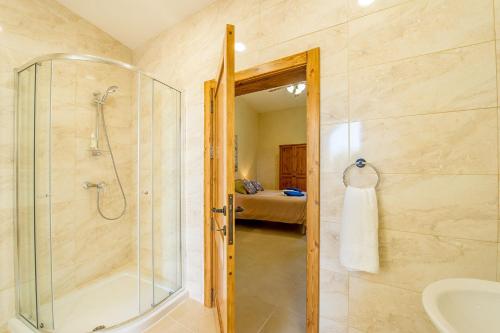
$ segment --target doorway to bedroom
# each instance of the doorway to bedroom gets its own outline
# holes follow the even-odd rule
[[[306,331],[306,280],[307,226],[306,222],[307,186],[307,88],[305,80],[285,85],[238,96],[235,100],[235,144],[235,239],[237,239],[235,269],[236,332],[247,333],[264,332],[289,333]]]
[[[319,333],[319,267],[320,245],[319,233],[320,191],[319,185],[320,151],[320,49],[316,48],[255,66],[238,72],[234,72],[234,26],[227,24],[222,55],[216,77],[204,83],[204,102],[205,117],[204,130],[204,302],[207,307],[216,307],[220,333],[246,332],[244,320],[252,324],[256,332],[296,332]],[[236,218],[243,220],[244,214],[251,214],[251,208],[248,204],[236,203],[235,176],[243,177],[239,156],[242,144],[235,145],[236,128],[236,98],[254,93],[283,91],[283,87],[291,94],[304,95],[306,102],[306,142],[284,143],[282,156],[306,155],[305,162],[306,178],[301,180],[301,172],[295,168],[290,168],[291,173],[283,173],[273,182],[277,192],[286,187],[297,187],[297,196],[290,195],[288,199],[300,199],[301,192],[306,202],[305,223],[291,223],[267,222],[273,218],[266,217],[263,222],[237,223],[251,229],[246,240],[242,230],[236,235]],[[276,315],[276,320],[270,321],[272,315],[280,307],[275,304],[272,309],[255,306],[254,310],[264,314],[264,320],[259,327],[253,313],[243,316],[245,304],[238,301],[236,295],[238,286],[252,288],[254,295],[263,295],[265,291],[258,290],[253,282],[237,281],[238,270],[241,253],[236,250],[241,243],[262,241],[263,245],[259,246],[258,250],[274,244],[261,261],[273,259],[281,248],[278,240],[262,237],[257,231],[266,230],[272,225],[278,228],[291,228],[295,231],[284,230],[289,235],[294,235],[297,244],[306,243],[306,250],[302,251],[303,245],[297,246],[297,252],[305,255],[305,297],[305,310],[297,310],[303,314],[298,325],[292,324],[293,328],[287,325],[291,318]],[[264,284],[273,282],[270,272],[256,268]],[[255,264],[259,259],[250,257],[248,261]],[[291,269],[276,269],[282,274]],[[298,301],[296,309],[304,307]],[[291,300],[281,303],[291,305]],[[298,255],[297,262],[304,262]],[[268,288],[270,296],[274,288]],[[284,197],[274,196],[280,200]],[[238,158],[238,169],[235,164]],[[290,180],[295,183],[284,183]]]

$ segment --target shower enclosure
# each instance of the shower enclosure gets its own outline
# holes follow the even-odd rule
[[[16,70],[16,266],[17,316],[29,327],[44,331],[80,333],[105,329],[121,324],[156,307],[182,288],[181,248],[181,179],[180,92],[127,64],[117,61],[84,55],[55,54],[39,58]]]

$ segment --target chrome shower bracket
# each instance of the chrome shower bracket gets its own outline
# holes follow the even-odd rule
[[[106,186],[106,182],[94,183],[86,181],[83,185],[83,189],[87,189],[94,188],[94,187],[98,189],[102,189]]]

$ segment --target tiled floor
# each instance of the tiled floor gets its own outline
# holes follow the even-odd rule
[[[300,233],[300,227],[296,226],[277,223],[265,223],[242,221],[237,224],[236,232],[236,333],[284,333],[305,332],[306,286],[306,237]]]
[[[236,232],[236,315],[236,333],[305,333],[306,271],[306,237],[300,233],[300,227],[287,225],[252,222],[237,223]],[[209,309],[194,300],[188,299],[179,305],[160,321],[144,333],[217,333],[216,314],[214,309]]]
[[[218,332],[217,328],[215,310],[203,307],[204,305],[188,298],[175,308],[165,317],[153,326],[148,329],[145,333],[216,333]]]

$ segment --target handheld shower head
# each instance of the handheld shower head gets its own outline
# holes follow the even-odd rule
[[[106,93],[112,93],[116,92],[119,88],[118,86],[112,85],[114,86],[110,86],[107,90]]]
[[[118,90],[118,88],[120,87],[112,85],[114,86],[111,86],[106,90],[101,99],[101,103],[104,103],[106,100],[109,94],[114,93]]]

